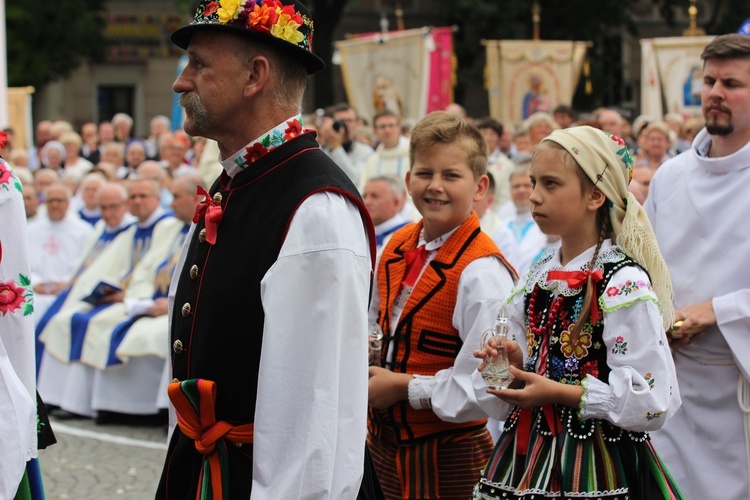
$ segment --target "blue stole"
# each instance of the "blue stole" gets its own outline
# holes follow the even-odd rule
[[[82,209],[78,211],[78,213],[79,217],[86,222],[92,225],[92,226],[96,224],[100,219],[101,221],[101,215],[95,215],[91,216],[87,215],[83,212],[83,209]]]
[[[391,228],[385,231],[379,235],[376,235],[376,245],[379,249],[383,244],[384,239],[388,236],[409,223],[409,220],[404,222]]]
[[[533,226],[535,223],[531,221],[522,224],[511,220],[508,224],[509,228],[513,234],[516,241],[520,244],[523,240],[528,232]]]
[[[182,247],[190,226],[187,223],[183,228],[180,234],[173,244],[170,254],[160,265],[157,269],[155,280],[155,288],[153,296],[153,300],[167,298],[172,277],[180,255],[180,251]],[[112,366],[122,364],[122,362],[116,355],[116,351],[130,329],[135,322],[144,317],[148,317],[148,315],[138,315],[130,318],[125,321],[118,324],[114,329],[111,336],[107,366]]]
[[[119,234],[131,226],[129,224],[112,232],[103,231],[102,233],[71,280],[66,284],[64,289],[59,293],[55,300],[49,307],[35,328],[36,344],[36,365],[38,370],[44,350],[44,344],[39,341],[39,336],[53,316],[59,312],[66,300],[75,281],[87,268]]]
[[[81,358],[82,348],[89,322],[94,316],[112,305],[112,302],[95,306],[89,311],[75,313],[71,319],[71,340],[70,361],[80,361]],[[121,280],[124,290],[132,274],[134,268],[143,256],[149,249],[154,228],[161,220],[172,216],[172,212],[166,212],[150,225],[146,227],[138,227],[134,233],[133,238],[133,248],[131,260],[131,266],[129,270]]]

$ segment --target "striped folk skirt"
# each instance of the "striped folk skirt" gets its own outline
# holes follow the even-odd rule
[[[636,500],[683,499],[682,494],[652,445],[647,433],[629,432],[602,420],[579,421],[572,410],[566,409],[560,412],[561,430],[555,436],[546,425],[541,408],[531,411],[531,426],[518,424],[520,411],[514,411],[509,418],[479,482],[474,489],[474,499],[524,499],[553,497],[578,500],[582,498]],[[527,440],[523,435],[525,429]]]
[[[493,449],[493,442],[485,427],[480,430],[473,430],[469,433],[431,438],[415,443],[398,445],[392,432],[384,431],[384,435],[378,440],[368,435],[368,444],[383,491],[387,500],[406,499],[466,499],[470,497],[473,489]]]

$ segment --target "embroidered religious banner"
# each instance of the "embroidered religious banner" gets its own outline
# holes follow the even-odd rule
[[[714,37],[710,36],[689,36],[646,39],[641,39],[641,113],[658,119],[669,113],[673,112],[685,116],[700,115],[700,96],[702,81],[702,62],[700,56],[703,49]]]
[[[482,43],[486,46],[487,74],[487,84],[491,116],[503,121],[518,125],[535,112],[542,111],[551,112],[558,105],[563,104],[570,105],[580,76],[589,42],[567,41],[516,40],[487,40]]]
[[[337,56],[336,62],[340,62],[348,102],[357,109],[360,115],[369,120],[380,109],[390,109],[399,116],[418,120],[431,110],[443,108],[452,101],[452,84],[453,58],[451,28],[426,28],[378,33],[360,34],[348,40],[336,42]]]

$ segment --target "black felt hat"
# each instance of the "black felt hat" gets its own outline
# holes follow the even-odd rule
[[[296,58],[306,67],[308,75],[325,69],[325,62],[312,52],[313,22],[309,10],[297,0],[202,0],[191,23],[175,31],[171,36],[172,43],[183,49],[187,49],[194,34],[200,31],[213,31],[237,34],[267,44]]]

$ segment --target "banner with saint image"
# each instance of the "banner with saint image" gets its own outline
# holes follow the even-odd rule
[[[575,41],[509,40],[486,40],[487,82],[491,116],[502,121],[518,125],[536,111],[551,111],[560,104],[570,105],[583,67],[588,43]]]
[[[673,112],[683,116],[700,115],[701,103],[700,99],[703,63],[700,56],[705,46],[715,37],[711,36],[685,36],[648,39],[641,39],[641,113],[660,120],[665,114]]]
[[[451,81],[452,38],[450,28],[427,28],[356,35],[351,39],[334,43],[337,50],[336,62],[340,62],[348,102],[355,107],[363,118],[370,120],[377,111],[384,108],[394,111],[398,116],[417,120],[433,109],[441,109],[451,101],[452,87],[430,82],[434,80]]]

